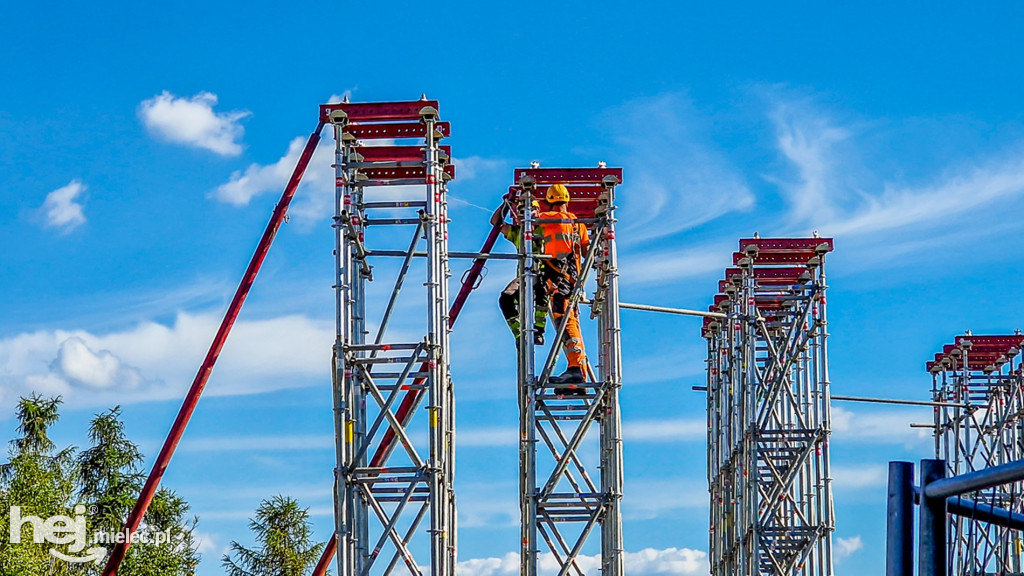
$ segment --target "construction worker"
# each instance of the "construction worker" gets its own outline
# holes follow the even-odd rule
[[[539,223],[534,233],[543,241],[544,253],[550,257],[541,265],[541,274],[544,278],[551,298],[552,315],[556,322],[564,320],[565,324],[563,347],[568,363],[568,368],[562,375],[551,377],[550,382],[556,384],[570,384],[555,389],[556,394],[584,394],[584,390],[570,385],[583,383],[585,379],[583,366],[587,363],[579,319],[578,307],[569,308],[569,299],[580,274],[581,256],[589,250],[590,240],[586,225],[570,221],[576,219],[576,215],[568,211],[569,193],[564,184],[554,184],[546,190],[546,200],[551,209],[538,215],[538,220],[562,220],[562,222]]]
[[[520,278],[516,276],[502,291],[499,297],[499,306],[508,325],[518,343],[521,331],[521,326],[519,312],[519,300]],[[536,274],[534,284],[534,299],[535,305],[534,328],[534,345],[543,345],[549,302],[546,283],[541,274]],[[510,224],[504,222],[502,212],[505,206],[501,206],[492,215],[490,221],[493,226],[501,225],[501,234],[516,247],[517,251],[521,248],[522,236],[522,226],[517,223]],[[533,253],[542,253],[543,248],[539,239],[534,235]],[[535,218],[539,208],[539,202],[532,200],[532,210]],[[510,211],[515,221],[516,208],[510,204]]]

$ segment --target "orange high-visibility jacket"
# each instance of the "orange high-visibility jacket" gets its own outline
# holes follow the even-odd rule
[[[544,243],[544,253],[558,259],[567,259],[570,255],[574,255],[578,271],[580,263],[582,247],[590,244],[589,234],[584,224],[566,222],[538,224],[536,235],[540,236]],[[537,219],[542,220],[552,219],[573,220],[577,219],[576,215],[570,212],[562,212],[550,211],[538,214]]]

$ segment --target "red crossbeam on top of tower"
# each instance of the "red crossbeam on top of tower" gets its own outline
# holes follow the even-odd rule
[[[572,184],[600,184],[610,177],[615,179],[615,184],[621,184],[623,180],[623,172],[621,168],[597,168],[527,168],[514,170],[514,178],[517,183],[522,183],[525,178],[530,178],[539,186],[561,183],[568,186]]]
[[[955,342],[957,347],[964,347],[965,342],[971,342],[970,350],[986,349],[987,350],[1002,350],[1009,352],[1014,348],[1019,349],[1024,342],[1024,335],[991,336],[969,335],[956,336]]]
[[[739,252],[747,252],[756,249],[759,255],[772,254],[779,254],[797,252],[824,253],[830,252],[834,249],[833,238],[751,238],[739,240]]]
[[[326,124],[332,123],[331,114],[340,110],[346,114],[349,122],[363,123],[370,122],[395,121],[419,121],[421,117],[421,111],[428,107],[435,111],[439,110],[439,103],[435,100],[421,100],[417,101],[389,102],[365,103],[345,103],[325,104],[320,106],[320,120]]]
[[[601,199],[605,186],[622,184],[622,168],[597,168],[521,168],[514,171],[516,185],[509,190],[522,190],[526,184],[533,184],[532,194],[543,206],[547,187],[554,184],[564,184],[569,192],[570,200],[567,209],[579,218],[591,218],[595,216],[602,201]]]
[[[421,146],[359,146],[354,149],[362,157],[364,162],[412,162],[423,161],[425,152],[425,147]],[[440,146],[439,148],[446,156],[451,157],[451,146]]]
[[[412,138],[423,138],[426,134],[426,127],[422,122],[410,123],[374,124],[351,124],[344,127],[345,133],[350,134],[360,140],[387,139]],[[438,122],[434,124],[437,133],[442,137],[449,137],[451,133],[450,122]]]

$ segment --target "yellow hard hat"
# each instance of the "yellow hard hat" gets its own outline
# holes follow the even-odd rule
[[[569,202],[570,198],[568,190],[564,184],[554,184],[547,189],[546,196],[546,200],[549,204],[563,202]]]
[[[538,200],[534,199],[532,201],[532,206],[533,208],[538,209],[540,208],[540,204]]]

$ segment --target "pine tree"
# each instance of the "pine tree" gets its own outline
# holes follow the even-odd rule
[[[77,458],[81,478],[79,494],[82,501],[88,504],[92,513],[90,519],[92,534],[101,531],[112,534],[120,531],[146,479],[141,470],[143,458],[137,446],[126,437],[118,406],[106,412],[96,415],[90,424],[89,435],[92,446]],[[199,560],[193,533],[197,519],[188,517],[189,505],[172,491],[161,488],[155,496],[144,519],[142,529],[154,534],[170,530],[173,539],[169,543],[161,544],[137,542],[133,543],[118,573],[122,576],[189,576],[194,574]],[[100,574],[100,567],[88,567],[88,574]]]
[[[231,553],[223,557],[222,563],[229,576],[305,576],[315,565],[325,547],[325,543],[313,544],[308,510],[299,506],[298,501],[279,495],[269,500],[264,500],[257,509],[255,518],[250,520],[250,528],[255,534],[258,546],[254,549],[246,548],[234,540],[231,544]]]
[[[49,554],[50,543],[33,544],[30,527],[22,527],[21,544],[15,545],[9,541],[10,511],[13,506],[20,506],[22,517],[35,516],[43,519],[58,515],[72,516],[74,506],[72,502],[76,477],[72,446],[58,452],[49,435],[49,430],[58,421],[61,398],[46,398],[35,395],[20,400],[16,412],[20,436],[11,442],[10,462],[0,466],[0,524],[4,529],[0,531],[0,574],[7,576],[62,576],[73,573],[75,567]]]

